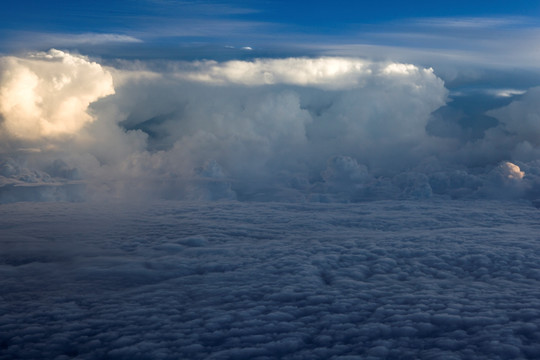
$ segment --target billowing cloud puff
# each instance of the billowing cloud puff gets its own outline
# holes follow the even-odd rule
[[[539,102],[540,96],[540,87],[536,87],[528,90],[520,99],[513,102],[505,107],[489,112],[489,114],[497,118],[504,125],[504,129],[510,132],[520,144],[518,150],[522,155],[524,152],[524,147],[529,147],[531,151],[532,148],[540,146],[540,106]]]
[[[356,183],[364,182],[369,176],[368,171],[365,165],[359,165],[356,160],[346,156],[338,156],[329,161],[328,167],[322,174],[325,181],[330,182],[334,181],[347,183],[351,182]]]
[[[279,150],[284,148],[276,134],[286,135],[295,144],[306,143],[305,149],[294,149],[299,154],[310,153],[309,157],[316,158],[320,166],[324,166],[329,158],[339,155],[355,156],[362,162],[368,161],[367,149],[375,150],[368,155],[370,159],[387,163],[395,160],[386,161],[389,153],[399,156],[403,153],[411,154],[411,149],[395,151],[399,147],[408,147],[413,142],[415,147],[426,136],[425,127],[430,113],[445,103],[447,92],[442,81],[436,77],[431,69],[424,69],[411,65],[343,58],[291,58],[287,59],[263,59],[254,61],[202,62],[179,66],[173,75],[185,82],[189,81],[189,92],[175,94],[175,101],[184,105],[174,112],[182,114],[168,130],[177,131],[191,122],[188,131],[194,131],[193,119],[197,120],[196,128],[216,134],[222,139],[231,132],[235,138],[247,136],[250,141],[256,141],[264,147],[274,143]]]
[[[508,162],[503,162],[505,163],[500,164],[496,169],[497,174],[499,175],[502,181],[509,182],[514,182],[522,180],[525,174],[518,166],[512,163]]]
[[[93,116],[87,112],[89,104],[103,97],[114,93],[112,76],[97,63],[93,62],[82,56],[74,55],[57,50],[51,50],[46,53],[35,53],[26,58],[10,57],[2,58],[0,62],[0,113],[3,119],[2,129],[18,138],[33,139],[74,133],[87,123],[94,121]]]
[[[339,201],[344,202],[392,198],[424,198],[435,197],[468,198],[491,197],[504,192],[510,197],[539,197],[540,168],[534,161],[539,150],[534,135],[534,89],[519,102],[497,112],[498,125],[472,138],[441,137],[426,130],[433,112],[446,104],[448,92],[443,83],[432,71],[414,65],[347,58],[314,58],[262,59],[250,61],[171,63],[159,69],[139,63],[119,63],[119,68],[105,67],[80,56],[53,50],[26,58],[7,57],[2,59],[2,76],[0,80],[3,137],[17,145],[3,147],[0,159],[17,166],[18,174],[2,173],[2,184],[18,188],[17,193],[27,193],[23,174],[39,174],[32,183],[32,194],[41,189],[85,184],[85,196],[144,197],[219,200]],[[520,122],[517,116],[527,110],[531,121]],[[58,136],[78,133],[76,137]]]
[[[310,86],[327,89],[343,89],[360,87],[373,78],[383,79],[397,75],[412,78],[435,77],[432,69],[419,68],[411,64],[378,63],[360,59],[331,57],[315,58],[257,59],[253,61],[231,61],[220,63],[213,61],[195,62],[186,69],[177,72],[176,76],[191,80],[221,85],[238,84],[252,86],[274,84],[282,84],[304,86]]]
[[[511,162],[505,161],[493,168],[487,175],[485,183],[481,191],[487,193],[488,196],[492,198],[515,198],[521,196],[529,185],[529,182],[524,179],[526,174],[521,170],[519,166]]]

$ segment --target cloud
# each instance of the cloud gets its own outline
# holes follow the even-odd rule
[[[513,102],[507,106],[501,109],[491,111],[489,114],[497,118],[504,123],[506,129],[519,137],[522,141],[526,141],[534,145],[540,145],[540,108],[537,103],[537,101],[540,96],[540,88],[536,87],[528,90],[522,98]]]
[[[498,97],[512,97],[516,95],[522,95],[526,93],[528,91],[516,89],[494,89],[489,91]]]
[[[129,129],[140,129],[152,135],[149,140],[162,149],[166,143],[169,149],[160,155],[170,165],[169,172],[175,168],[185,174],[195,167],[211,159],[220,164],[233,180],[232,187],[239,195],[249,193],[249,197],[261,195],[260,190],[269,193],[268,187],[288,186],[302,178],[301,182],[324,170],[329,158],[345,154],[362,162],[370,161],[374,168],[403,166],[399,162],[414,156],[409,148],[414,141],[414,147],[426,137],[425,127],[430,113],[445,102],[447,91],[431,70],[403,64],[377,63],[357,59],[337,58],[292,58],[218,63],[210,62],[179,64],[166,81],[150,82],[142,87],[152,87],[152,93],[165,94],[150,101],[156,109],[138,103],[128,110],[132,115],[123,124]],[[130,85],[126,102],[139,97],[136,85]],[[119,88],[118,97],[124,96]],[[146,90],[143,97],[149,100]]]
[[[319,37],[315,39],[303,39],[297,44],[314,51],[318,54],[332,56],[367,56],[378,59],[390,59],[394,61],[417,64],[426,67],[433,67],[436,74],[444,79],[451,86],[470,84],[472,88],[488,84],[503,87],[510,86],[529,87],[538,83],[539,58],[536,43],[539,31],[538,22],[533,17],[504,17],[466,17],[414,19],[388,23],[383,26],[365,26],[354,30],[354,33],[336,35],[332,37]],[[506,72],[508,76],[504,83],[498,83]]]
[[[5,52],[8,49],[20,53],[29,49],[38,50],[47,50],[54,47],[64,49],[70,49],[79,52],[79,51],[90,52],[96,55],[103,55],[102,53],[96,54],[96,51],[102,51],[113,47],[117,49],[130,47],[143,46],[144,41],[140,38],[134,35],[114,33],[109,32],[103,33],[87,32],[79,33],[44,32],[40,32],[28,30],[10,30],[2,44]]]
[[[367,80],[375,78],[385,79],[400,75],[410,80],[433,77],[433,70],[419,68],[413,65],[390,63],[376,63],[366,60],[350,58],[323,57],[316,58],[256,59],[252,61],[231,61],[220,63],[213,61],[197,62],[186,71],[177,71],[176,76],[193,81],[224,85],[237,84],[253,86],[276,84],[281,84],[318,87],[332,90],[347,89],[363,87]]]
[[[0,220],[0,285],[3,289],[0,339],[2,359],[109,358],[215,359],[264,357],[268,359],[433,358],[467,358],[484,359],[537,358],[540,332],[538,210],[525,204],[496,201],[443,201],[423,202],[402,200],[351,204],[297,204],[242,202],[149,202],[131,206],[114,202],[79,204],[3,204]],[[336,160],[335,166],[359,170],[349,159]],[[221,173],[210,164],[209,173]]]
[[[530,25],[534,24],[533,18],[514,16],[516,17],[451,17],[425,18],[413,20],[410,22],[414,25],[421,27],[426,27],[458,29],[498,29],[508,27],[512,27]]]
[[[81,34],[35,34],[40,40],[42,44],[60,44],[63,46],[90,45],[94,45],[114,43],[141,43],[142,40],[132,36],[122,34],[106,33],[85,33]]]
[[[94,117],[87,112],[88,106],[93,102],[103,97],[114,93],[114,89],[111,75],[98,64],[81,56],[73,55],[57,50],[52,50],[46,53],[35,53],[26,58],[4,57],[1,64],[0,111],[3,117],[2,130],[17,138],[33,140],[45,137],[51,137],[75,133],[88,123],[94,121]]]
[[[532,89],[501,109],[484,114],[466,117],[448,104],[448,90],[432,70],[410,64],[339,57],[263,59],[221,62],[211,61],[153,63],[117,61],[116,68],[103,66],[78,55],[53,50],[25,58],[7,57],[2,59],[2,95],[3,139],[1,159],[21,171],[2,174],[4,202],[33,199],[55,199],[152,198],[215,200],[225,199],[300,202],[311,201],[350,202],[382,199],[469,198],[499,198],[498,193],[506,193],[505,199],[540,198],[537,157],[540,153],[535,135],[536,89]],[[64,188],[71,189],[60,196],[34,194]],[[503,181],[504,170],[514,175],[524,173],[520,179]],[[39,174],[31,178],[20,174]]]

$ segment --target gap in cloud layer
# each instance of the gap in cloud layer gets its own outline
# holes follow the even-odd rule
[[[0,108],[2,114],[1,181],[0,201],[88,199],[108,197],[122,198],[225,199],[272,201],[337,201],[344,202],[396,198],[469,198],[486,197],[535,199],[539,194],[539,148],[536,101],[538,90],[533,89],[518,98],[501,98],[499,105],[510,104],[500,110],[484,112],[494,104],[485,99],[485,109],[480,106],[472,110],[457,96],[451,104],[443,81],[431,70],[408,64],[339,57],[264,59],[248,61],[169,63],[160,70],[141,63],[125,63],[115,68],[101,65],[82,56],[52,50],[23,58],[7,57],[1,59]],[[38,196],[42,191],[53,192],[54,196]]]

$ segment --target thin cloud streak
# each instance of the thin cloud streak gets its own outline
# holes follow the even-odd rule
[[[410,24],[414,26],[424,27],[445,28],[463,28],[472,29],[493,28],[516,27],[530,26],[539,23],[532,18],[524,17],[449,17],[447,18],[428,18],[414,19],[410,21]]]
[[[409,61],[434,66],[457,61],[462,64],[484,67],[521,67],[537,69],[540,62],[540,51],[537,44],[540,33],[540,25],[531,19],[509,17],[511,18],[475,18],[417,19],[410,22],[391,23],[382,30],[380,26],[367,28],[353,35],[341,35],[318,42],[314,41],[310,44],[328,55],[363,56],[371,56],[391,58],[401,61]]]
[[[50,33],[51,34],[43,33],[21,33],[21,36],[32,40],[36,43],[47,44],[47,45],[58,44],[65,46],[92,45],[99,45],[113,43],[140,43],[144,41],[133,36],[123,34],[107,33],[92,33],[72,34]]]

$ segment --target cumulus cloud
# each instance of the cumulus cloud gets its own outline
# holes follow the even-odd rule
[[[522,98],[513,102],[509,105],[501,109],[491,111],[490,114],[496,117],[504,123],[506,129],[519,137],[520,140],[528,142],[536,146],[540,144],[540,108],[537,101],[540,96],[540,88],[536,87],[530,89],[524,94]]]
[[[460,119],[458,112],[436,111],[448,103],[448,91],[433,71],[410,64],[335,57],[268,59],[220,62],[171,62],[164,65],[136,62],[118,62],[116,68],[103,66],[83,56],[52,50],[23,58],[7,57],[2,59],[1,97],[2,131],[2,161],[19,166],[19,173],[43,174],[38,181],[24,183],[25,176],[3,174],[2,182],[21,193],[23,185],[33,183],[34,190],[75,185],[84,192],[74,198],[113,197],[141,198],[270,200],[289,201],[359,201],[392,198],[474,198],[494,196],[502,191],[510,198],[537,198],[536,160],[540,151],[535,137],[536,89],[531,90],[506,107],[482,116],[493,120],[489,126],[469,124]],[[500,181],[504,169],[516,179]],[[475,136],[467,136],[468,126],[476,130]],[[522,169],[512,174],[512,165]]]
[[[208,83],[225,85],[232,84],[239,84],[251,86],[274,84],[282,84],[319,87],[334,90],[361,87],[370,79],[390,77],[394,75],[402,75],[410,79],[433,76],[433,70],[420,68],[413,65],[390,63],[378,63],[360,59],[332,57],[324,57],[320,58],[257,59],[253,61],[231,61],[220,63],[214,61],[196,62],[188,71],[179,71],[176,75],[182,78]]]
[[[87,112],[89,104],[103,97],[115,93],[111,75],[98,64],[90,61],[84,57],[67,53],[57,50],[51,50],[46,53],[35,53],[26,58],[6,57],[1,59],[0,68],[0,112],[3,118],[2,126],[3,130],[18,138],[31,139],[69,134],[73,134],[86,124],[94,120],[93,116]]]

